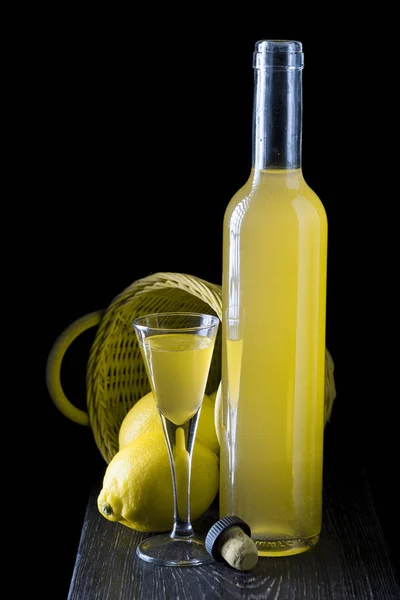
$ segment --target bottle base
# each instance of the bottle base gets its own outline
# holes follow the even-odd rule
[[[284,538],[278,539],[262,539],[252,538],[257,548],[260,557],[287,556],[303,553],[313,548],[319,542],[320,534],[307,538],[290,539]]]

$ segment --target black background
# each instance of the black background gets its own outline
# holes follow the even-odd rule
[[[213,14],[181,15],[184,27],[168,14],[164,28],[160,18],[111,12],[53,14],[50,27],[41,23],[26,59],[25,141],[26,177],[30,193],[24,221],[30,240],[24,269],[31,285],[26,307],[35,312],[29,331],[34,378],[30,384],[32,419],[29,425],[35,443],[35,501],[47,505],[30,524],[31,554],[40,556],[41,573],[53,598],[67,596],[91,481],[106,468],[89,429],[68,421],[52,404],[45,385],[46,359],[58,335],[76,319],[89,312],[107,307],[114,297],[136,279],[160,271],[189,273],[216,283],[221,283],[222,217],[232,195],[247,179],[251,164],[251,131],[253,79],[252,57],[255,41],[265,38],[302,40],[305,53],[303,135],[303,171],[307,182],[321,198],[328,214],[329,234],[327,313],[327,345],[335,363],[337,397],[326,433],[327,462],[341,464],[345,480],[366,467],[380,518],[392,549],[398,534],[393,486],[397,466],[396,407],[398,401],[395,328],[396,295],[391,281],[395,272],[393,246],[397,217],[389,198],[391,154],[387,148],[390,127],[391,93],[377,55],[362,53],[363,31],[329,22],[330,14],[318,15],[320,27],[281,24],[264,9],[245,18],[231,13],[232,20],[216,22]],[[72,345],[63,362],[62,381],[67,397],[84,409],[86,362],[95,331],[88,331]],[[385,32],[376,34],[383,44]]]

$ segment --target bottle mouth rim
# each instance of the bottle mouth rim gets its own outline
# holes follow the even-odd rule
[[[301,42],[296,40],[269,40],[260,40],[256,42],[253,57],[253,67],[257,69],[267,68],[293,70],[300,70],[304,68],[304,59],[303,46]]]

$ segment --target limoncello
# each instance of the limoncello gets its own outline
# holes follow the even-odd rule
[[[305,551],[317,543],[321,530],[324,415],[324,381],[327,245],[327,217],[321,201],[305,181],[301,169],[301,83],[302,51],[300,42],[262,41],[256,45],[255,60],[256,73],[253,136],[253,164],[248,181],[233,197],[226,210],[223,229],[222,418],[220,433],[221,453],[220,516],[236,515],[248,523],[261,556],[294,554]]]
[[[196,335],[192,333],[169,333],[149,336],[141,343],[141,349],[144,355],[148,373],[152,386],[156,403],[161,414],[175,425],[182,425],[195,415],[201,406],[207,381],[214,344],[214,340],[204,336]]]

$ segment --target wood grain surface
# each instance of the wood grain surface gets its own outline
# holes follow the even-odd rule
[[[95,484],[89,499],[69,593],[68,600],[202,600],[226,599],[323,600],[379,600],[400,600],[400,587],[375,510],[372,495],[364,474],[355,481],[340,482],[334,475],[325,477],[323,530],[316,548],[297,556],[274,558],[260,558],[255,568],[249,573],[238,572],[225,564],[215,562],[201,567],[174,568],[151,565],[139,559],[136,554],[136,545],[148,535],[137,532],[117,523],[108,522],[98,511],[96,501],[100,486]],[[204,532],[217,519],[216,502],[200,521],[195,522],[196,530]]]

